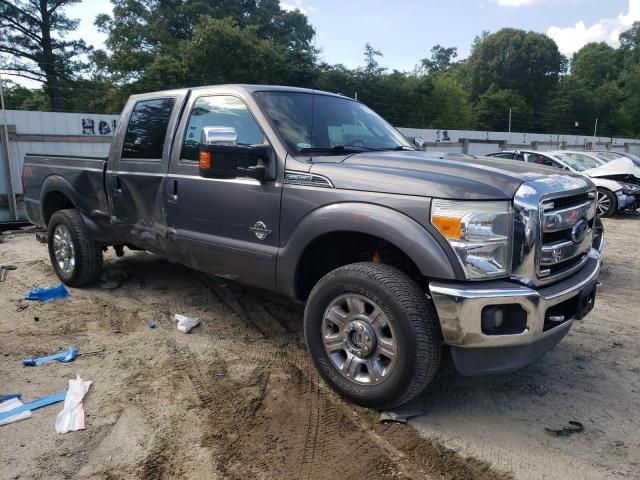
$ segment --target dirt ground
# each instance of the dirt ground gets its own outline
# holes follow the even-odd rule
[[[640,286],[640,217],[625,216],[606,221],[606,258],[595,310],[554,350],[534,365],[514,374],[475,378],[462,377],[446,367],[422,396],[407,408],[422,413],[407,425],[379,423],[379,413],[350,405],[334,395],[319,379],[307,357],[302,340],[301,307],[275,297],[202,275],[138,251],[117,259],[111,252],[106,258],[107,269],[123,269],[129,276],[120,289],[106,290],[98,286],[71,290],[69,298],[44,304],[30,302],[28,308],[17,313],[16,306],[31,287],[57,284],[44,247],[30,234],[2,235],[0,263],[17,265],[0,287],[0,393],[21,392],[25,401],[63,390],[76,374],[94,382],[86,398],[87,430],[57,435],[53,424],[61,404],[34,411],[32,418],[0,427],[0,479],[132,478],[291,479],[412,478],[443,479],[569,479],[640,478],[640,301],[637,291]],[[83,352],[105,350],[98,354],[80,357],[73,363],[23,367],[20,360],[71,345]],[[202,325],[187,336],[177,331],[171,320],[175,312],[202,318]],[[547,433],[544,427],[561,428],[570,420],[584,423],[584,432],[557,438]]]

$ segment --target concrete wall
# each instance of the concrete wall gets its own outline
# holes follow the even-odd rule
[[[19,219],[25,219],[22,203],[22,195],[21,174],[24,157],[27,153],[36,153],[107,156],[112,135],[119,117],[115,115],[18,111],[7,110],[6,118],[9,129],[9,143],[12,173],[12,183],[14,191],[18,198]],[[0,168],[0,223],[12,220],[8,209],[7,186],[5,168]],[[0,150],[0,165],[4,166],[4,144]],[[4,138],[4,129],[0,127],[0,143]],[[0,126],[4,124],[4,118],[0,114]]]

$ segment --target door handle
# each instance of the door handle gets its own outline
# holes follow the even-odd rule
[[[171,179],[170,182],[170,188],[169,199],[174,202],[178,200],[178,183],[177,179]]]

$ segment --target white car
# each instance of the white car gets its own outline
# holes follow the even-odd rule
[[[589,176],[598,189],[598,212],[601,217],[609,217],[619,210],[635,210],[640,207],[640,169],[632,159],[626,157],[608,161],[602,158],[597,157],[591,152],[567,151],[563,150],[553,151],[525,151],[521,150],[500,152],[489,155],[498,158],[510,158],[543,165],[555,167]]]

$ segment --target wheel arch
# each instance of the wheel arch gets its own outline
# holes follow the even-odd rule
[[[412,218],[394,209],[374,204],[351,202],[327,205],[315,210],[301,220],[279,253],[276,274],[276,285],[280,292],[299,300],[305,300],[314,284],[328,271],[348,263],[373,260],[355,255],[352,242],[359,246],[366,242],[372,242],[373,246],[390,251],[408,270],[415,269],[411,274],[426,278],[457,279],[462,277],[461,268],[451,258],[452,252],[446,252],[432,233]],[[319,253],[337,250],[344,254],[329,259]],[[381,263],[387,263],[388,259],[382,253]],[[314,263],[321,268],[310,268]]]
[[[62,177],[57,175],[51,175],[43,182],[41,190],[41,198],[40,202],[42,219],[45,226],[48,225],[51,216],[57,211],[70,208],[77,208],[78,204],[78,199],[70,183]]]

